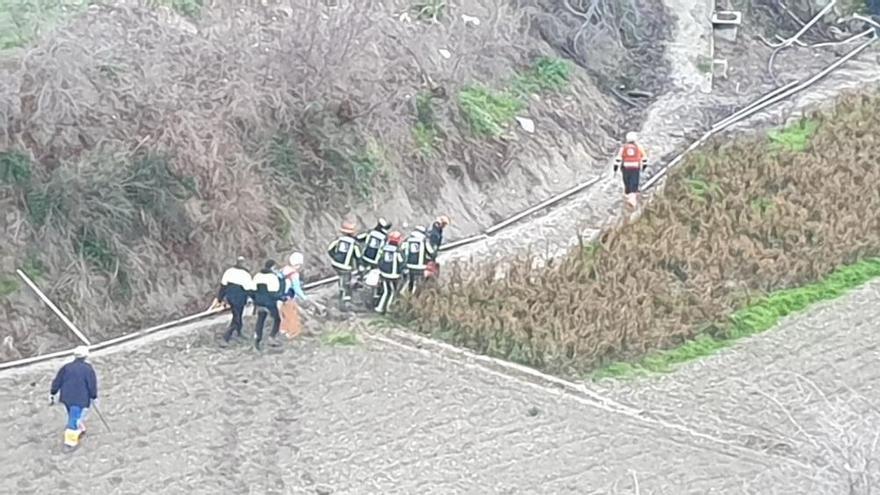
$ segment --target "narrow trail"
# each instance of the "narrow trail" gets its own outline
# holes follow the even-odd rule
[[[58,361],[0,373],[0,415],[6,432],[0,440],[0,492],[28,494],[89,490],[98,493],[429,493],[690,494],[719,493],[838,494],[867,481],[880,482],[875,465],[859,470],[859,459],[875,457],[879,424],[877,375],[880,286],[872,284],[850,296],[786,321],[781,328],[667,376],[635,384],[590,384],[590,398],[577,398],[541,384],[431,349],[369,337],[351,349],[323,346],[314,338],[297,339],[281,349],[258,354],[244,344],[222,351],[214,345],[220,319],[189,325],[96,353],[93,359],[101,377],[103,411],[115,429],[109,434],[94,417],[82,449],[71,455],[60,454],[62,409],[45,407],[46,391]],[[669,45],[676,89],[653,105],[641,132],[654,160],[685,146],[687,134],[708,124],[705,114],[720,103],[705,91],[705,78],[694,61],[708,44],[710,2],[670,0],[666,4],[678,14],[676,42]],[[560,255],[577,242],[576,232],[594,233],[619,211],[620,178],[611,178],[610,174],[589,191],[541,216],[496,236],[443,256],[444,262],[507,256],[530,249],[540,256]],[[877,62],[860,61],[793,101],[786,112],[831,96],[842,89],[880,80]],[[780,118],[778,109],[753,120]],[[638,417],[638,410],[649,412],[653,422]]]

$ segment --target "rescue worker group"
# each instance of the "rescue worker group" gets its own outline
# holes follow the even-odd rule
[[[443,237],[443,230],[450,222],[447,216],[441,215],[434,222],[429,231],[419,225],[405,240],[400,232],[391,231],[392,224],[381,217],[373,229],[359,234],[353,222],[344,221],[340,229],[340,236],[329,245],[327,250],[330,264],[337,273],[340,309],[346,310],[351,302],[353,287],[367,286],[372,292],[371,302],[376,312],[385,314],[400,291],[407,291],[414,294],[426,277],[436,276],[438,272],[437,257]],[[303,263],[303,253],[295,252],[288,257],[289,264],[280,269],[274,260],[266,260],[261,270],[252,276],[245,267],[245,260],[240,256],[235,265],[223,274],[220,288],[211,308],[226,304],[232,311],[232,320],[224,336],[222,345],[228,345],[233,336],[242,338],[242,316],[248,300],[252,300],[258,315],[254,333],[254,345],[259,351],[263,340],[263,328],[267,317],[272,316],[272,327],[269,337],[270,345],[277,346],[282,314],[278,309],[293,306],[289,318],[298,322],[294,301],[310,302],[304,293],[300,273]],[[639,203],[641,172],[646,169],[648,161],[647,154],[637,142],[639,136],[634,132],[627,132],[624,143],[615,157],[613,171],[621,170],[626,206],[635,209]]]
[[[418,225],[405,239],[400,232],[391,230],[392,224],[384,218],[379,218],[374,228],[358,234],[355,222],[347,221],[342,223],[339,237],[330,243],[327,249],[330,264],[338,276],[338,297],[341,310],[350,309],[353,287],[366,286],[372,290],[371,301],[375,312],[385,314],[401,291],[414,294],[426,278],[437,275],[438,267],[436,260],[443,240],[443,230],[451,223],[447,215],[440,215],[429,229]],[[210,309],[225,305],[231,309],[232,319],[220,345],[227,346],[233,337],[242,338],[243,313],[248,301],[253,302],[257,317],[254,333],[254,347],[259,350],[263,341],[263,329],[267,318],[271,315],[272,325],[268,340],[272,347],[280,344],[278,336],[282,318],[279,308],[289,301],[312,302],[305,294],[300,274],[304,260],[303,253],[295,252],[289,256],[287,265],[281,268],[271,259],[265,261],[261,270],[252,276],[245,266],[245,258],[238,257],[235,264],[224,272],[217,295]]]

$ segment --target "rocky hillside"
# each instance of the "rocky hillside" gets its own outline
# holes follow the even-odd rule
[[[3,213],[0,237],[0,317],[4,318],[2,359],[66,346],[67,334],[17,279],[13,270],[24,267],[94,340],[206,306],[223,266],[240,253],[257,264],[268,255],[280,260],[294,248],[306,252],[309,276],[324,273],[323,249],[344,216],[366,227],[381,213],[399,225],[421,223],[442,212],[454,219],[449,237],[465,235],[564,188],[601,166],[623,129],[636,125],[646,100],[626,96],[632,89],[658,94],[664,89],[663,39],[670,33],[659,1],[574,0],[561,3],[538,0],[426,0],[261,2],[257,7],[241,7],[239,2],[182,0],[92,5],[76,1],[64,2],[8,0],[0,5],[0,25],[5,26],[0,61],[0,203]]]

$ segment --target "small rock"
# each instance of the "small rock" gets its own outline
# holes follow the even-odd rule
[[[317,495],[329,495],[333,492],[332,491],[329,487],[323,486],[319,486],[315,488]]]
[[[534,417],[538,415],[539,413],[539,411],[537,407],[532,406],[528,411],[528,415]]]
[[[445,49],[439,49],[438,51],[440,54],[444,59],[448,59],[451,58],[451,52]]]
[[[524,130],[529,133],[534,133],[536,128],[533,120],[528,118],[522,117],[516,117],[517,121]]]
[[[480,22],[479,18],[463,14],[461,15],[462,19],[465,23],[466,24],[472,24],[476,26],[480,26]]]

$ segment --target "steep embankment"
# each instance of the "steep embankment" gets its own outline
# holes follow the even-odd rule
[[[64,332],[15,278],[14,268],[24,267],[94,339],[204,305],[218,274],[235,254],[246,254],[256,266],[265,256],[282,257],[294,248],[306,251],[311,275],[323,269],[323,249],[343,216],[358,218],[365,227],[380,213],[396,222],[427,222],[439,211],[453,216],[456,233],[468,234],[500,217],[552,194],[591,170],[610,150],[624,120],[639,115],[621,107],[604,88],[632,85],[648,59],[653,65],[647,89],[659,89],[664,79],[659,45],[645,43],[665,33],[659,2],[601,3],[604,22],[592,27],[576,22],[585,5],[475,0],[452,6],[444,2],[264,2],[267,7],[242,7],[235,1],[197,9],[198,2],[169,2],[187,17],[163,7],[96,6],[59,12],[52,2],[37,2],[40,19],[51,19],[58,29],[18,38],[22,46],[5,54],[0,75],[0,138],[2,145],[2,305],[4,357],[47,351]],[[38,15],[25,8],[3,11],[2,20],[16,26]],[[515,116],[531,118],[537,129],[531,134],[516,125]],[[637,63],[619,64],[629,49],[638,51]],[[585,69],[561,58],[570,53]]]

